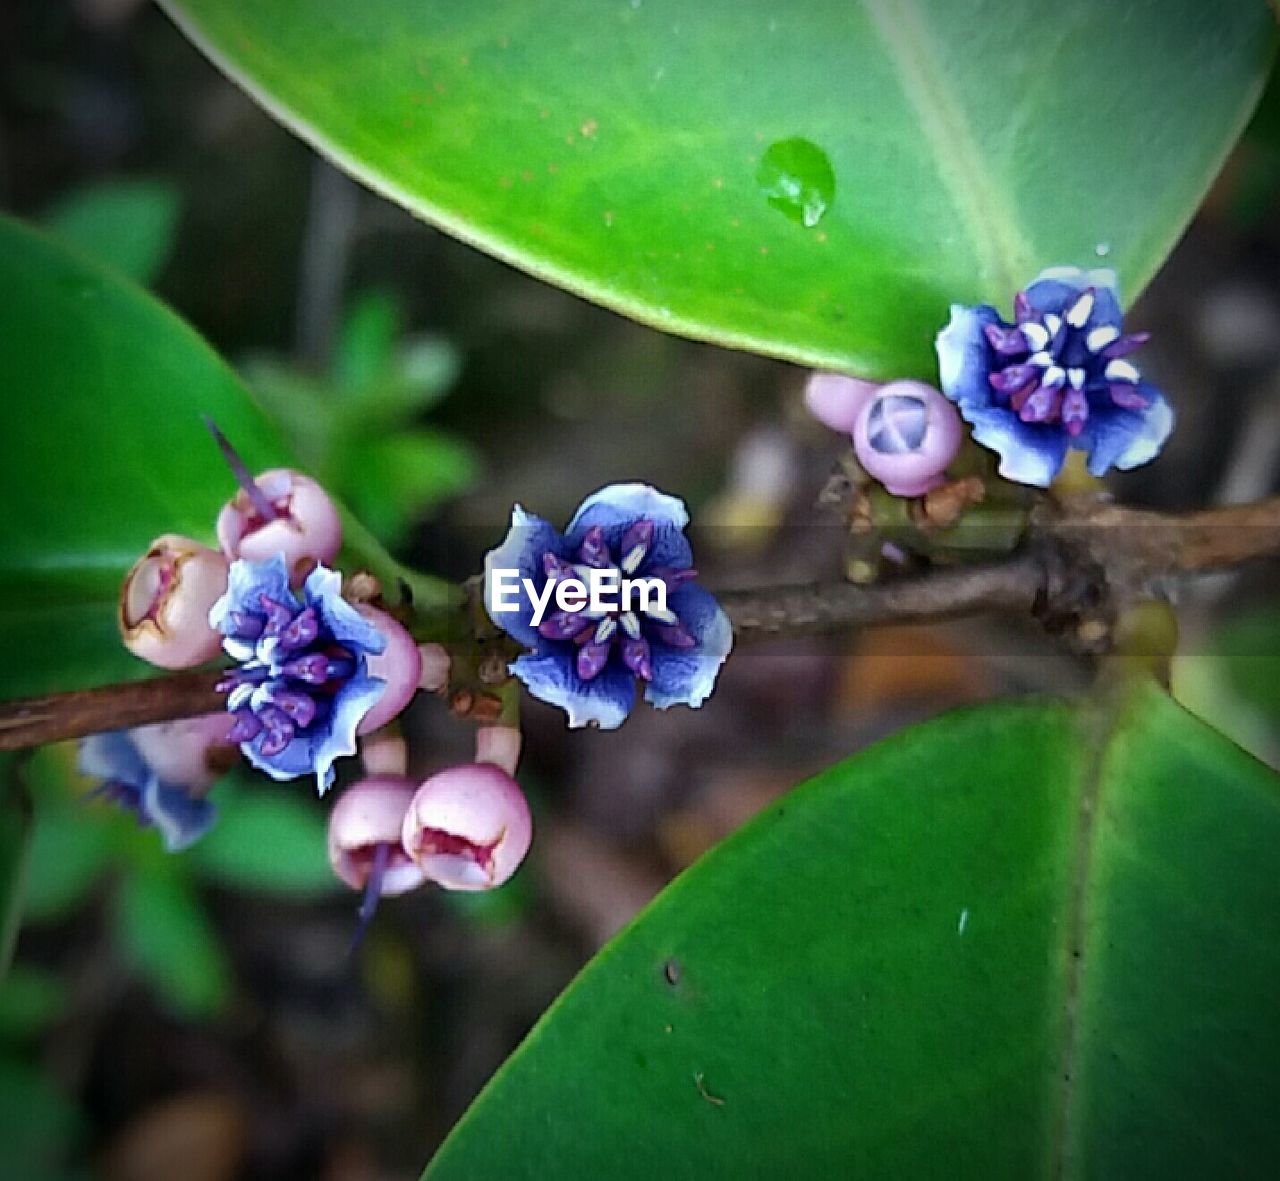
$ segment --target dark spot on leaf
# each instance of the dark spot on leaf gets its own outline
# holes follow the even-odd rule
[[[679,984],[681,976],[681,970],[679,962],[676,959],[672,958],[666,961],[662,970],[664,979],[668,985],[674,987]]]

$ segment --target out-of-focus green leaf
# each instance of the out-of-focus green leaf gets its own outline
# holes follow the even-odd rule
[[[30,856],[31,830],[31,804],[21,773],[18,755],[7,754],[0,756],[0,981],[4,978],[9,966],[22,917]]]
[[[98,269],[42,235],[0,218],[0,288],[22,295],[0,301],[0,435],[5,441],[5,462],[0,468],[0,498],[7,507],[0,521],[0,640],[8,656],[0,696],[9,697],[147,674],[148,668],[125,651],[113,631],[120,579],[155,536],[171,531],[211,541],[214,519],[232,484],[221,458],[199,418],[203,412],[213,416],[256,470],[285,461],[280,441],[233,373],[172,313],[113,272]]]
[[[1280,1154],[1280,874],[1280,779],[1144,683],[1079,708],[1038,701],[991,705],[950,715],[882,742],[789,794],[679,878],[587,967],[488,1086],[427,1169],[428,1181],[483,1177],[772,1178],[791,1176],[882,1178],[1273,1178]]]
[[[1280,721],[1280,608],[1254,609],[1226,622],[1217,631],[1215,647],[1226,664],[1230,679],[1236,691],[1249,702],[1263,710],[1274,720]]]
[[[287,894],[313,895],[333,891],[338,884],[328,863],[325,814],[311,806],[298,785],[227,782],[212,795],[220,810],[215,828],[186,854],[196,872],[235,888]]]
[[[334,354],[333,377],[338,385],[352,392],[364,391],[376,385],[386,377],[391,365],[395,344],[401,325],[400,308],[393,294],[380,291],[368,291],[353,300],[342,321]]]
[[[439,432],[420,430],[386,435],[352,444],[346,455],[348,476],[343,485],[349,487],[356,512],[381,536],[393,541],[401,537],[413,518],[443,500],[467,490],[479,476],[480,464],[473,449],[458,439]]]
[[[188,35],[277,118],[365,183],[454,235],[533,273],[663,329],[876,378],[934,374],[932,340],[952,301],[1010,303],[1014,292],[1044,266],[1104,261],[1119,271],[1126,298],[1136,297],[1176,241],[1249,115],[1270,63],[1275,20],[1266,0],[1074,0],[1057,8],[982,0],[567,0],[424,3],[419,0],[161,0]]]
[[[54,1181],[65,1177],[64,1164],[69,1149],[83,1130],[83,1118],[78,1108],[54,1086],[46,1075],[17,1060],[0,1058],[0,1176],[18,1181]]]
[[[73,191],[45,213],[44,223],[60,238],[109,265],[136,282],[147,286],[155,279],[171,252],[179,211],[179,197],[173,186],[157,181],[135,180],[102,182]]]
[[[143,977],[178,1014],[189,1017],[209,1016],[221,1009],[230,994],[231,972],[217,934],[188,881],[177,873],[146,872],[128,875],[116,896],[114,913],[118,944],[127,963]]]
[[[65,989],[59,977],[52,972],[19,962],[11,966],[8,974],[0,985],[0,1040],[16,1041],[37,1037],[62,1014],[66,1003]]]

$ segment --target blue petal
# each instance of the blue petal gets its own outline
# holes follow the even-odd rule
[[[655,536],[645,564],[685,569],[692,565],[692,551],[683,531],[690,518],[683,501],[640,482],[608,485],[590,496],[583,502],[566,530],[565,538],[569,552],[576,551],[589,527],[601,526],[610,549],[616,551],[624,531],[639,519],[647,519],[655,523]]]
[[[319,565],[307,576],[303,589],[306,603],[315,609],[320,619],[339,643],[351,648],[373,654],[381,654],[386,646],[386,639],[376,626],[365,618],[341,596],[342,579],[339,572]]]
[[[712,594],[695,584],[685,584],[668,597],[668,605],[698,641],[697,648],[677,649],[656,641],[651,646],[653,678],[646,688],[644,698],[656,707],[664,709],[677,704],[699,707],[713,691],[719,670],[733,646],[732,624]]]
[[[182,789],[161,782],[152,774],[143,790],[139,804],[140,817],[158,829],[167,852],[176,853],[195,843],[211,828],[216,819],[216,808],[209,800],[192,798]]]
[[[593,725],[603,729],[616,729],[626,718],[635,700],[635,677],[613,658],[600,675],[586,683],[578,677],[575,666],[576,648],[570,644],[560,644],[545,653],[520,656],[510,667],[510,671],[521,680],[532,695],[566,711],[570,729]]]
[[[518,503],[513,509],[509,532],[501,544],[486,555],[484,567],[484,592],[486,609],[494,623],[526,647],[536,647],[540,638],[531,621],[535,609],[522,585],[514,595],[508,594],[506,601],[517,603],[514,610],[497,612],[493,594],[494,571],[517,571],[520,579],[530,578],[539,588],[545,579],[542,561],[543,554],[549,551],[561,555],[566,553],[565,541],[557,530],[543,518],[527,513]]]
[[[972,436],[978,443],[1000,454],[999,474],[1008,480],[1046,488],[1060,470],[1068,448],[1068,435],[1056,424],[1030,424],[1022,422],[1013,411],[996,407],[977,410],[960,406],[961,414],[973,426]]]
[[[940,388],[949,399],[958,404],[981,408],[991,404],[992,392],[988,379],[991,368],[991,350],[984,333],[984,325],[1003,323],[995,309],[986,304],[973,307],[956,304],[951,307],[951,318],[948,324],[937,336],[935,344],[938,356]]]
[[[1087,430],[1080,443],[1089,450],[1088,469],[1093,476],[1101,477],[1112,467],[1122,470],[1129,470],[1147,463],[1159,453],[1174,424],[1174,415],[1171,407],[1160,391],[1150,384],[1142,383],[1137,387],[1150,404],[1142,411],[1115,408],[1091,411]]]
[[[273,600],[288,605],[296,604],[296,599],[289,585],[288,569],[283,554],[259,563],[238,559],[230,564],[227,590],[210,609],[209,622],[211,627],[225,635],[231,634],[234,630],[226,619],[232,611],[262,612],[260,598],[264,594]]]
[[[106,782],[117,782],[140,790],[152,775],[127,731],[114,731],[91,735],[81,740],[78,753],[78,769],[83,776]]]
[[[1118,326],[1121,317],[1115,271],[1105,268],[1095,268],[1087,271],[1077,267],[1054,267],[1045,269],[1023,292],[1029,305],[1039,313],[1061,313],[1082,292],[1091,286],[1095,291],[1095,309],[1090,322],[1096,326],[1109,323]]]

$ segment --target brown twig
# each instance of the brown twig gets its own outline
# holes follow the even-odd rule
[[[1103,615],[1108,598],[1140,596],[1154,580],[1235,566],[1256,558],[1280,555],[1280,496],[1253,504],[1175,515],[1126,508],[1090,496],[1067,502],[1041,514],[1033,524],[1033,541],[1005,560],[929,570],[926,574],[871,585],[833,584],[726,591],[718,596],[740,638],[821,633],[872,625],[940,619],[989,611],[1034,611],[1051,625],[1071,618],[1082,604]],[[19,749],[99,732],[171,720],[217,710],[224,701],[214,690],[219,672],[196,671],[131,683],[0,704],[0,751]]]

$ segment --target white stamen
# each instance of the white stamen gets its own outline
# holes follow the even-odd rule
[[[249,682],[235,687],[228,696],[226,705],[227,711],[232,712],[238,710],[248,702],[257,687]]]
[[[596,629],[594,636],[594,642],[598,644],[603,643],[611,639],[614,634],[617,630],[618,624],[616,619],[612,617],[607,617],[600,622]]]
[[[1043,325],[1033,322],[1027,322],[1019,327],[1028,344],[1033,351],[1043,350],[1049,342],[1050,334]]]
[[[619,623],[627,635],[633,639],[637,639],[641,638],[641,630],[639,618],[634,612],[629,611],[622,614],[619,618]]]
[[[642,545],[637,545],[622,558],[620,566],[622,572],[629,575],[636,571],[647,553],[647,549]]]
[[[1130,363],[1121,359],[1115,359],[1108,363],[1105,370],[1106,379],[1117,381],[1137,382],[1140,378],[1139,371]]]
[[[660,623],[671,625],[677,624],[679,620],[675,612],[667,608],[656,606],[658,605],[650,606],[644,606],[644,613],[650,618]]]
[[[1067,369],[1067,378],[1070,384],[1074,389],[1079,390],[1084,387],[1086,374],[1084,368],[1075,367]]]
[[[1114,341],[1119,338],[1120,332],[1118,328],[1109,325],[1096,328],[1090,331],[1086,337],[1086,345],[1090,352],[1095,353],[1100,352]]]
[[[1084,291],[1066,313],[1066,321],[1071,327],[1081,328],[1086,324],[1094,306],[1095,298],[1092,291]]]
[[[1038,351],[1030,357],[1028,363],[1044,368],[1051,367],[1054,363],[1054,359],[1051,354],[1045,351]]]
[[[1041,380],[1042,387],[1047,388],[1055,388],[1061,386],[1066,380],[1066,372],[1061,366],[1053,365],[1046,370]]]
[[[1051,334],[1056,334],[1061,326],[1062,321],[1060,316],[1051,313],[1045,315],[1044,320],[1045,326]]]

